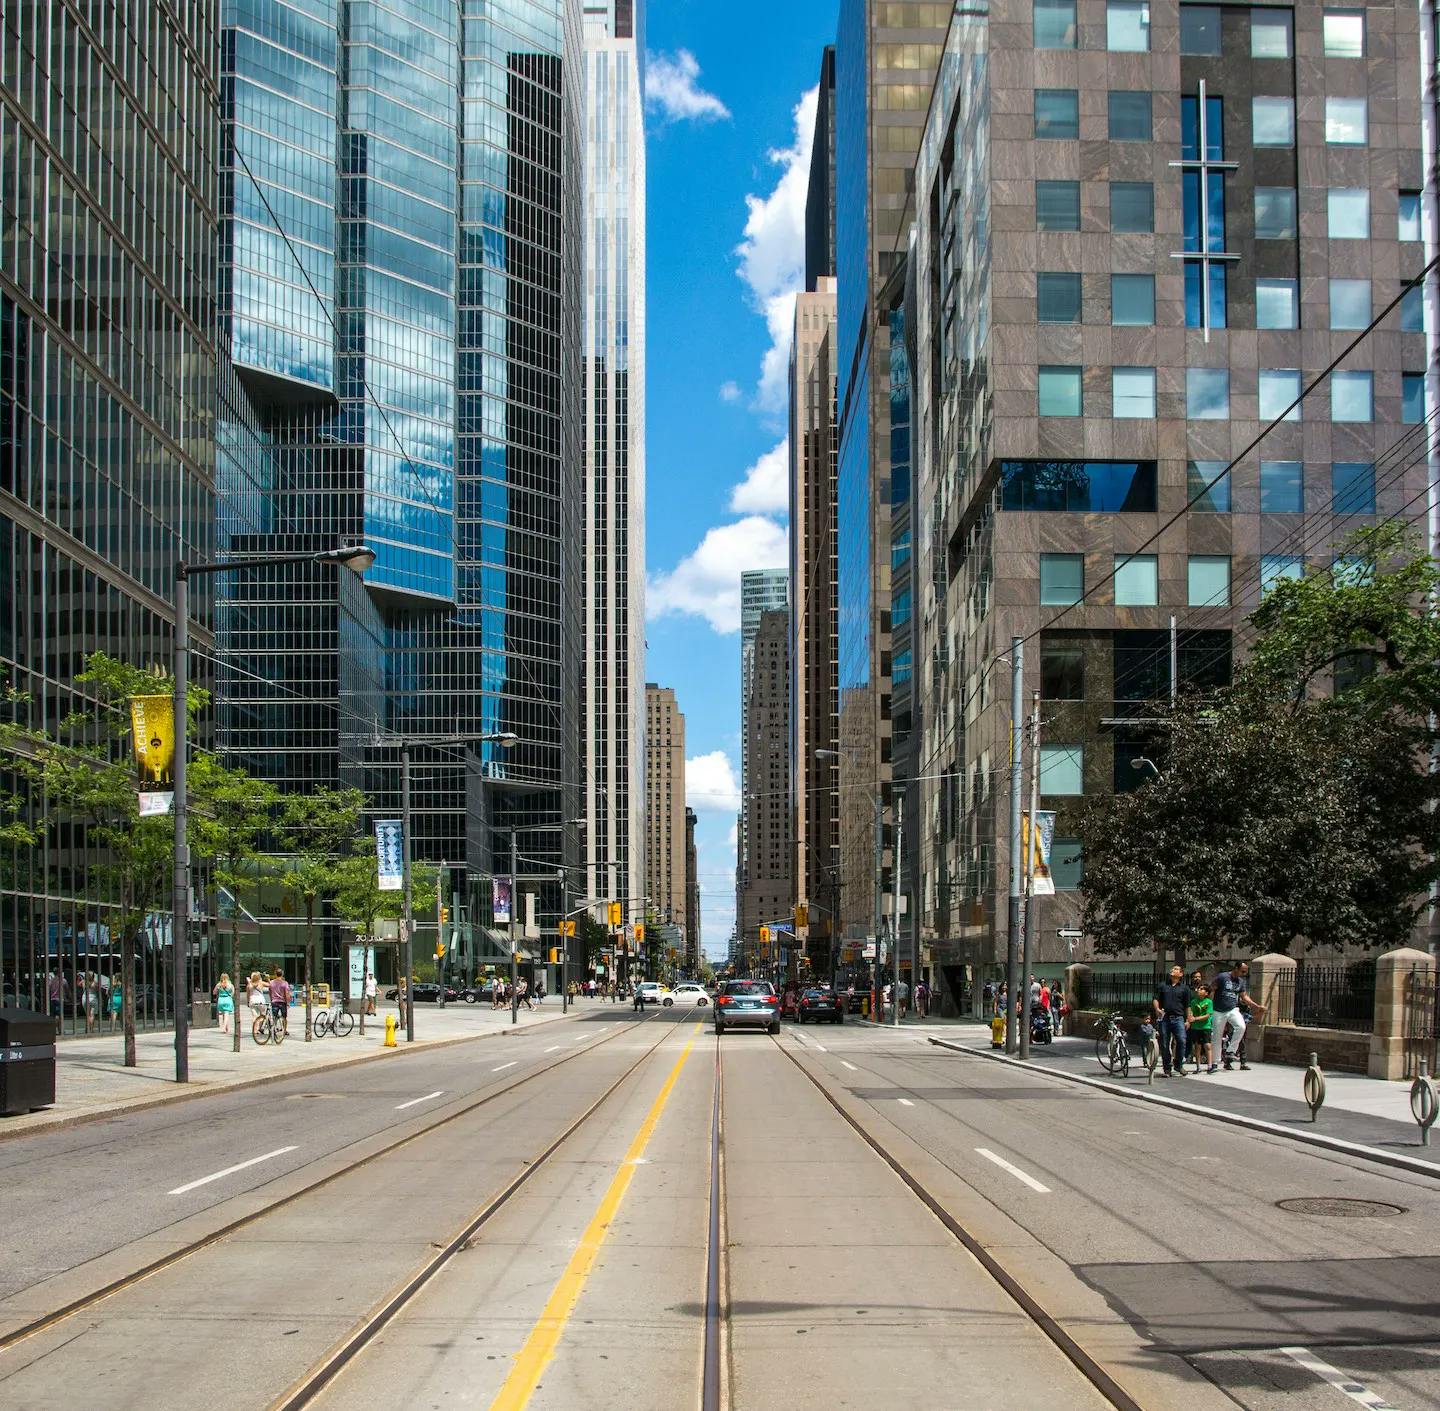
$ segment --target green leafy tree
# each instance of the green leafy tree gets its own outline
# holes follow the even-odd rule
[[[256,779],[243,770],[225,767],[213,755],[198,755],[190,764],[187,787],[199,803],[191,812],[189,836],[196,857],[210,864],[214,882],[232,896],[230,961],[228,967],[237,998],[233,1038],[234,1052],[241,1051],[238,997],[240,975],[239,952],[240,897],[243,891],[254,892],[272,863],[264,848],[280,805],[280,793],[267,781]]]
[[[320,788],[309,793],[288,795],[283,802],[278,833],[281,851],[286,855],[276,872],[276,883],[305,910],[304,972],[305,996],[305,1040],[310,1042],[313,1032],[313,982],[316,909],[334,903],[344,875],[342,866],[357,845],[365,799],[361,791],[354,788]]]
[[[1101,953],[1118,953],[1139,946],[1173,951],[1181,963],[1195,947],[1213,952],[1246,948],[1284,951],[1295,945],[1402,945],[1428,904],[1428,887],[1440,874],[1440,777],[1431,770],[1429,713],[1438,705],[1436,668],[1440,637],[1429,601],[1438,584],[1434,566],[1402,531],[1386,526],[1354,536],[1341,546],[1343,569],[1281,584],[1251,617],[1259,637],[1232,685],[1205,698],[1182,699],[1157,744],[1161,774],[1135,791],[1095,802],[1084,819],[1086,928]],[[1331,689],[1337,667],[1345,685]]]
[[[580,977],[584,978],[601,962],[609,946],[609,935],[605,927],[586,911],[577,918],[577,938],[580,961]]]

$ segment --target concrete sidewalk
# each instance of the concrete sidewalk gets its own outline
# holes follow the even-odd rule
[[[383,1048],[386,1014],[395,1014],[395,1006],[380,1004],[378,1014],[367,1018],[363,1038],[358,1027],[346,1038],[330,1036],[305,1043],[303,1010],[292,1010],[290,1035],[282,1045],[257,1045],[250,1035],[248,1010],[241,1008],[242,1034],[240,1053],[232,1052],[233,1037],[216,1028],[192,1029],[189,1038],[190,1082],[182,1086],[174,1081],[174,1044],[172,1031],[137,1033],[137,1067],[125,1068],[119,1033],[61,1039],[58,1045],[56,1106],[25,1115],[0,1118],[0,1138],[283,1078],[484,1037],[497,1037],[572,1017],[622,1007],[597,1000],[581,1000],[564,1016],[559,998],[551,997],[531,1012],[522,1006],[513,1027],[508,1007],[497,1011],[485,1004],[417,1005],[416,1040],[408,1044],[401,1025],[396,1049]]]

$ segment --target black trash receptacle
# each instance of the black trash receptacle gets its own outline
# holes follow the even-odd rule
[[[8,1008],[0,1010],[0,1115],[21,1115],[36,1109],[54,1105],[56,1098],[56,1063],[55,1022],[49,1015],[30,1010]]]

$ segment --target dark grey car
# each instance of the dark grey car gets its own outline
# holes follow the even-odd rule
[[[729,1028],[750,1027],[767,1029],[772,1035],[780,1032],[780,1002],[774,987],[767,980],[730,980],[722,985],[716,997],[714,1019],[716,1035],[722,1034]]]

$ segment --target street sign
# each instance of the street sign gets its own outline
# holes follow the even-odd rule
[[[1079,928],[1059,928],[1057,934],[1060,940],[1076,940],[1083,939],[1084,935],[1083,929]]]

